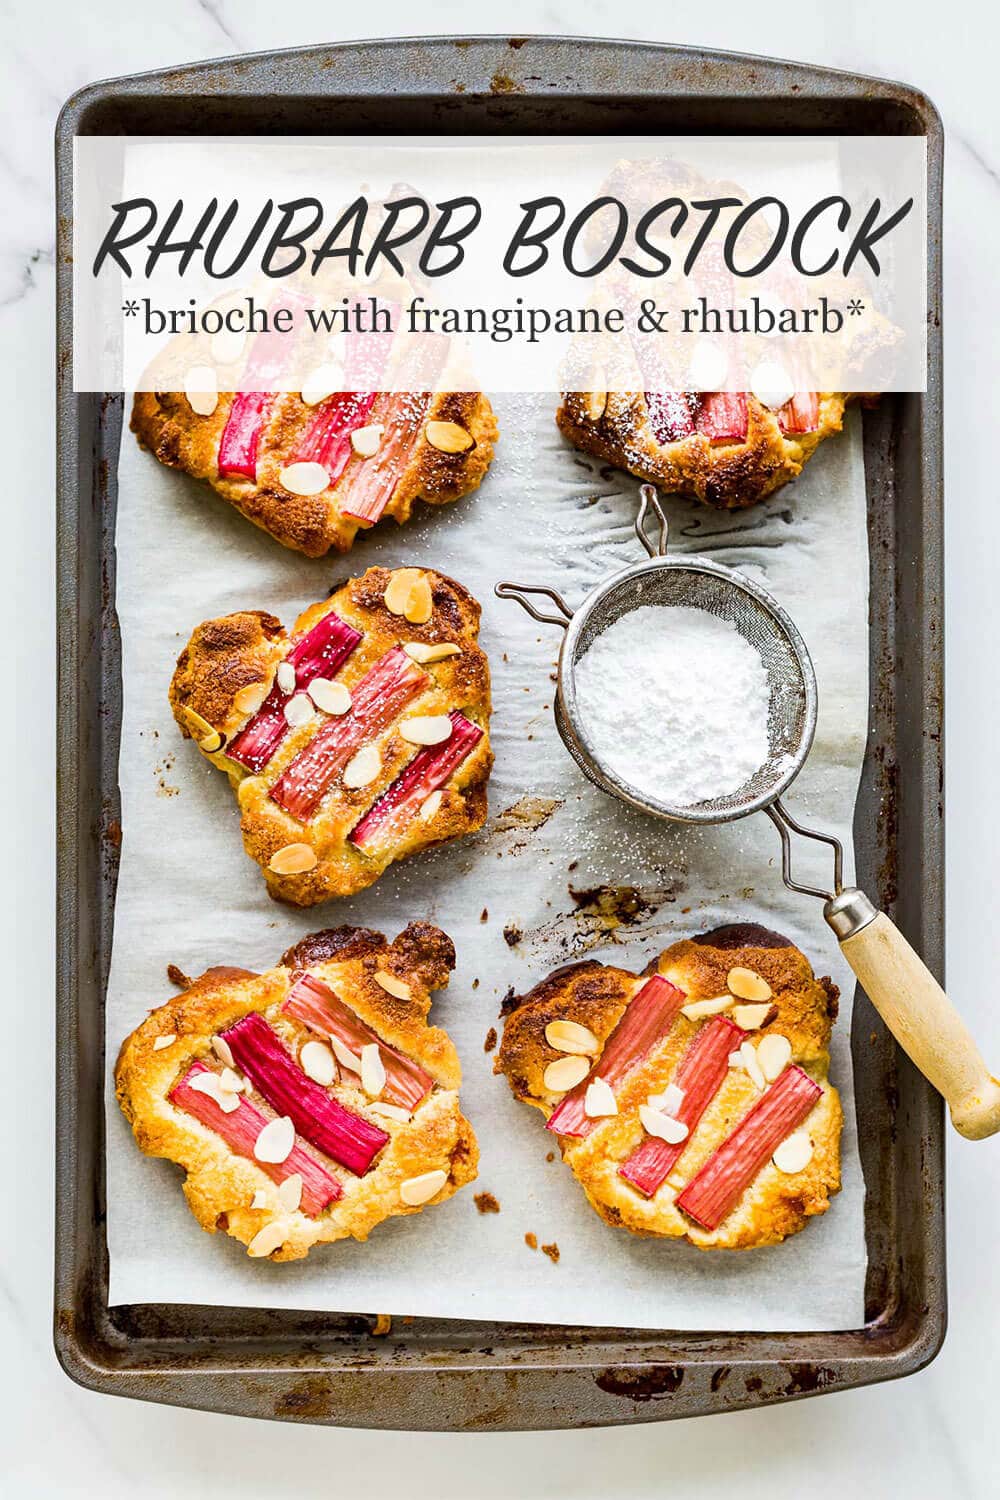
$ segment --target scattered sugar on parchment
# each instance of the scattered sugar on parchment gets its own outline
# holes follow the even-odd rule
[[[641,791],[678,808],[739,791],[768,758],[769,683],[760,655],[729,622],[694,607],[645,605],[626,613],[597,637],[577,664],[574,676],[579,713],[598,761]]]

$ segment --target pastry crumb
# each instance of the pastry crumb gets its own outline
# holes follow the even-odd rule
[[[484,1051],[488,1053],[492,1052],[497,1045],[498,1036],[496,1028],[491,1026],[486,1035],[484,1042]]]
[[[546,1155],[546,1161],[550,1163],[556,1159],[556,1155],[555,1151],[549,1151]]]
[[[508,946],[512,947],[517,945],[521,941],[523,934],[520,929],[513,924],[508,924],[503,929],[503,937]]]
[[[174,963],[169,963],[166,970],[167,976],[171,983],[182,989],[187,989],[191,987],[192,980]]]
[[[484,907],[481,913],[480,918],[481,923],[486,923],[489,917],[488,908]]]
[[[484,1191],[474,1195],[474,1201],[478,1211],[481,1214],[500,1213],[500,1204],[496,1197],[488,1191]]]
[[[537,1236],[533,1233],[529,1231],[524,1234],[524,1241],[527,1247],[532,1250],[536,1250],[538,1247],[538,1243]]]
[[[387,1335],[391,1330],[391,1315],[380,1314],[375,1316],[375,1321],[370,1331],[371,1336],[381,1337]]]
[[[559,1248],[556,1242],[546,1244],[541,1244],[541,1251],[555,1264],[559,1262],[560,1256]]]

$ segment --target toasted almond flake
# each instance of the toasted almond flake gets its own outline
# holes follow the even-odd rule
[[[314,704],[324,712],[331,715],[340,716],[348,712],[352,704],[352,695],[343,683],[323,678],[315,678],[309,683],[307,691]]]
[[[219,1086],[223,1092],[231,1094],[238,1094],[244,1091],[244,1080],[240,1074],[230,1067],[224,1067],[219,1077]]]
[[[421,576],[419,570],[411,568],[394,570],[383,594],[383,599],[387,609],[392,613],[399,616],[403,616],[413,584]]]
[[[255,1192],[250,1204],[250,1208],[257,1210],[267,1208],[269,1203],[269,1197],[268,1193],[265,1189],[259,1188]]]
[[[433,610],[433,599],[430,585],[426,577],[422,576],[417,578],[411,587],[403,612],[405,619],[410,623],[416,625],[426,624],[430,620]]]
[[[289,875],[305,873],[316,867],[319,861],[314,850],[309,844],[298,842],[282,847],[269,859],[268,868],[274,873],[280,875]]]
[[[607,405],[608,393],[604,390],[594,390],[584,393],[584,412],[587,419],[594,422],[599,421],[604,414]]]
[[[210,343],[212,358],[218,365],[230,365],[239,360],[245,346],[247,335],[245,330],[241,329],[234,330],[224,326],[210,336]]]
[[[586,1056],[566,1055],[548,1064],[543,1075],[544,1086],[547,1091],[555,1093],[563,1093],[579,1084],[587,1075],[590,1069],[590,1064]]]
[[[354,1053],[336,1036],[330,1035],[329,1040],[330,1046],[339,1064],[347,1070],[360,1075],[361,1067],[360,1057]]]
[[[153,1051],[155,1052],[163,1050],[171,1046],[177,1039],[176,1033],[159,1035],[153,1042]]]
[[[199,749],[208,755],[216,753],[222,747],[223,739],[222,735],[217,731],[211,731],[213,732],[198,741]]]
[[[598,1039],[590,1029],[583,1025],[568,1019],[554,1019],[545,1026],[545,1038],[549,1045],[558,1051],[569,1054],[588,1056],[595,1056],[599,1048]]]
[[[681,1007],[681,1013],[690,1020],[697,1020],[721,1013],[733,1005],[733,998],[729,995],[709,998],[692,1002]]]
[[[688,371],[688,388],[694,391],[713,392],[723,389],[728,370],[728,357],[721,347],[706,340],[700,340],[694,349]]]
[[[399,1106],[384,1101],[375,1101],[370,1106],[370,1112],[377,1117],[400,1123],[407,1123],[411,1118],[411,1112]]]
[[[289,1227],[285,1221],[276,1219],[263,1226],[248,1244],[247,1253],[251,1258],[262,1258],[268,1256],[282,1246],[288,1238]]]
[[[299,692],[288,698],[283,706],[283,713],[287,723],[293,728],[300,727],[309,721],[313,717],[314,707],[309,695],[304,692]]]
[[[368,458],[376,454],[380,446],[384,429],[382,424],[370,424],[370,425],[356,429],[351,434],[350,442],[354,453],[361,457]]]
[[[347,764],[343,773],[343,785],[347,788],[353,789],[365,787],[377,779],[382,768],[381,756],[377,746],[368,745],[362,747]]]
[[[400,1186],[400,1199],[409,1206],[421,1206],[438,1194],[448,1181],[448,1173],[442,1169],[434,1169],[417,1176],[404,1180]]]
[[[385,1087],[386,1073],[377,1043],[370,1043],[363,1046],[360,1057],[362,1090],[371,1098],[376,1099]]]
[[[646,1104],[641,1104],[638,1110],[640,1120],[646,1132],[671,1144],[678,1144],[687,1138],[689,1128],[681,1122]]]
[[[769,1083],[775,1081],[790,1061],[792,1054],[792,1048],[789,1039],[780,1033],[770,1033],[759,1041],[756,1050],[757,1061],[765,1078]]]
[[[772,999],[772,989],[765,978],[751,969],[737,966],[731,969],[727,977],[727,985],[731,993],[740,999],[753,1002],[762,1002]]]
[[[239,689],[234,696],[233,705],[236,712],[242,715],[253,715],[260,709],[268,691],[268,686],[266,682],[254,682]]]
[[[743,1068],[743,1059],[739,1050],[729,1053],[728,1060],[728,1067],[734,1069]]]
[[[779,410],[794,395],[795,389],[787,370],[783,364],[773,360],[762,360],[756,366],[751,375],[750,388],[752,393],[761,404],[773,410]]]
[[[587,1087],[584,1100],[584,1111],[589,1118],[600,1118],[618,1115],[617,1101],[613,1090],[606,1080],[596,1076]]]
[[[288,1213],[294,1213],[300,1208],[303,1188],[303,1179],[300,1173],[293,1173],[279,1184],[277,1194],[280,1205]]]
[[[680,1191],[685,1185],[685,1178],[679,1173],[673,1172],[668,1175],[666,1180],[668,1185],[676,1191]]]
[[[190,1087],[196,1091],[204,1094],[214,1102],[225,1113],[231,1113],[239,1107],[239,1098],[233,1094],[222,1091],[218,1076],[213,1072],[208,1071],[197,1074],[190,1082]]]
[[[306,406],[316,406],[341,390],[344,377],[343,365],[335,362],[328,362],[309,373],[303,383],[300,397]]]
[[[192,366],[186,373],[184,379],[184,393],[191,408],[198,416],[211,416],[216,409],[218,401],[218,384],[215,370],[208,366]]]
[[[217,732],[214,727],[201,715],[189,707],[182,707],[180,711],[188,730],[196,740],[200,740]]]
[[[683,1102],[685,1091],[672,1082],[660,1095],[648,1095],[647,1103],[653,1108],[668,1116],[675,1117]]]
[[[783,1173],[790,1174],[801,1172],[811,1161],[814,1149],[812,1141],[807,1131],[801,1129],[793,1132],[777,1147],[772,1157],[773,1164]]]
[[[272,1164],[282,1164],[292,1152],[295,1142],[295,1132],[292,1120],[285,1115],[271,1120],[262,1128],[256,1139],[253,1150],[255,1158],[260,1161]]]
[[[429,822],[435,817],[442,804],[444,795],[443,790],[439,788],[431,793],[422,803],[418,814],[422,820]]]
[[[304,497],[310,497],[320,494],[329,487],[329,476],[325,468],[317,462],[297,462],[280,469],[278,478],[281,485],[289,493]]]
[[[296,672],[293,664],[285,660],[278,665],[276,672],[276,682],[281,692],[287,696],[294,693],[296,685]]]
[[[746,1041],[741,1044],[740,1055],[743,1067],[757,1088],[762,1092],[766,1087],[766,1081],[756,1055],[756,1051],[752,1042]]]
[[[474,439],[466,429],[454,422],[437,420],[426,423],[425,433],[428,443],[440,451],[449,454],[456,454],[468,451],[474,446]]]
[[[440,744],[450,738],[453,730],[452,722],[448,714],[436,715],[414,716],[401,722],[399,729],[400,736],[409,743],[424,746]]]
[[[403,647],[404,651],[415,661],[421,664],[430,664],[457,655],[461,654],[461,648],[455,643],[447,642],[432,644],[417,642],[404,642]]]
[[[211,1046],[215,1054],[225,1066],[231,1068],[235,1068],[235,1060],[228,1042],[222,1036],[214,1035],[211,1040]]]
[[[771,1004],[765,1002],[750,1004],[739,1004],[734,1006],[730,1017],[743,1029],[749,1031],[758,1029],[769,1021],[776,1013],[776,1008]]]
[[[332,1050],[322,1042],[311,1040],[304,1044],[299,1054],[300,1065],[307,1076],[315,1082],[325,1087],[333,1083],[336,1076],[336,1064]]]
[[[388,971],[380,970],[374,973],[373,977],[376,983],[385,991],[396,998],[407,1001],[411,999],[412,993],[410,985]]]

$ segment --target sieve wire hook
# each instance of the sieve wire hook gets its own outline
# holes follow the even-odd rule
[[[557,625],[565,629],[573,617],[573,612],[558,592],[549,587],[533,585],[523,585],[507,581],[496,583],[494,590],[495,595],[502,599],[512,599],[519,603],[532,618],[542,623]],[[540,610],[525,596],[540,595],[552,600],[561,614],[550,614]]]
[[[776,798],[773,803],[767,805],[764,809],[777,827],[780,836],[782,849],[782,875],[784,883],[790,890],[815,897],[826,902],[840,895],[843,889],[843,852],[841,842],[834,836],[812,830],[799,823],[786,809],[780,799]],[[804,838],[828,845],[834,850],[834,888],[832,892],[797,882],[792,875],[792,845],[789,829]]]
[[[634,521],[634,530],[638,539],[651,559],[665,556],[667,552],[669,528],[668,518],[663,508],[661,499],[653,484],[643,484],[640,489],[640,505]],[[650,510],[654,512],[659,524],[658,538],[654,545],[646,531],[645,522]]]

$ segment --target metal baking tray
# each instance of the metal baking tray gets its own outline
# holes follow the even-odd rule
[[[197,1408],[306,1422],[402,1429],[527,1429],[657,1420],[763,1405],[909,1374],[935,1357],[945,1331],[942,1102],[897,1048],[868,1002],[859,995],[852,1026],[869,1255],[864,1326],[851,1332],[742,1334],[593,1329],[397,1318],[388,1337],[372,1337],[373,1317],[170,1305],[108,1307],[104,1160],[104,1010],[120,839],[117,757],[121,707],[120,654],[115,605],[116,466],[123,397],[72,392],[72,153],[75,134],[554,133],[886,133],[924,136],[929,161],[928,393],[890,396],[864,418],[871,566],[871,730],[855,824],[859,884],[875,893],[940,977],[943,957],[942,700],[942,520],[940,270],[942,131],[934,106],[915,90],[879,80],[753,57],[628,42],[545,38],[436,39],[368,42],[248,56],[123,78],[85,88],[66,104],[57,127],[58,225],[58,581],[59,649],[57,1186],[55,1344],[66,1373],[90,1389]]]

